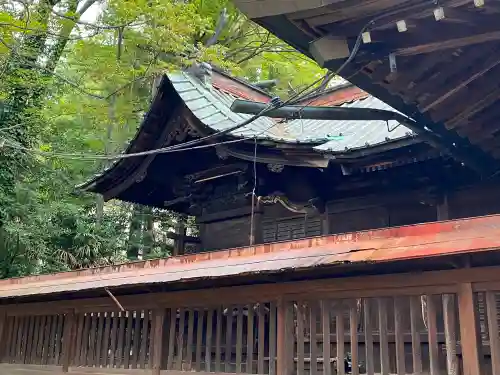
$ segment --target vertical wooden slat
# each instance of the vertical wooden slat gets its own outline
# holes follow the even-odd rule
[[[359,375],[359,357],[358,334],[358,319],[357,302],[352,306],[350,308],[350,337],[351,359],[352,368],[351,371],[352,375]]]
[[[192,367],[193,355],[194,330],[194,319],[195,311],[194,309],[190,309],[188,313],[188,331],[187,336],[186,359],[186,365],[188,370],[191,371]]]
[[[56,364],[60,364],[61,359],[61,355],[63,340],[62,341],[63,335],[63,330],[64,322],[66,318],[65,315],[58,315],[57,330],[57,336],[55,354],[55,362]]]
[[[439,375],[439,350],[437,334],[437,313],[435,301],[433,295],[427,295],[427,315],[426,313],[427,318],[429,347],[430,369],[430,375]]]
[[[422,362],[421,345],[420,334],[418,326],[418,322],[420,318],[421,314],[421,298],[412,296],[410,299],[410,309],[411,329],[412,349],[413,374],[421,374],[423,369],[422,368]]]
[[[31,338],[29,336],[29,332],[30,326],[32,323],[32,317],[26,317],[25,319],[25,323],[23,335],[23,339],[22,354],[21,363],[25,363],[26,357],[26,353],[28,349],[31,342]],[[49,358],[53,358],[51,354],[49,354]],[[1,334],[0,336],[0,340],[2,340]],[[55,324],[54,327],[55,329]]]
[[[24,361],[24,343],[26,339],[25,331],[27,327],[29,322],[28,317],[21,317],[20,325],[19,330],[17,354],[18,356],[16,362],[19,363],[23,363]],[[42,359],[42,365],[43,363],[43,357]],[[44,340],[45,342],[45,337]]]
[[[51,339],[51,344],[49,350],[49,363],[47,364],[56,365],[55,358],[55,354],[57,342],[57,328],[58,316],[54,315],[52,318],[51,331],[51,335],[50,333]]]
[[[345,335],[344,330],[344,322],[342,310],[339,309],[336,313],[336,333],[337,355],[337,375],[345,375],[345,362],[344,364],[345,356],[344,339]]]
[[[304,311],[304,305],[302,301],[297,301],[297,370],[298,374],[304,374],[304,356],[305,358],[304,349],[305,351],[304,342],[304,338],[305,334],[304,329],[304,318],[305,320]]]
[[[214,309],[209,309],[207,317],[206,339],[205,348],[205,369],[206,373],[211,371],[212,353],[212,343],[213,321]]]
[[[456,353],[456,346],[457,340],[456,335],[456,331],[455,296],[451,294],[444,294],[442,297],[445,338],[446,352],[448,374],[456,374],[458,371],[458,365]]]
[[[89,339],[91,324],[91,313],[86,313],[84,319],[84,323],[81,344],[80,361],[80,365],[83,366],[87,366],[88,364]]]
[[[27,324],[28,328],[27,332],[26,341],[24,344],[23,357],[23,363],[27,364],[30,363],[30,351],[32,347],[33,339],[34,324],[35,318],[32,316],[30,316]]]
[[[492,372],[493,375],[500,375],[500,344],[498,324],[497,313],[497,305],[496,300],[495,293],[489,290],[486,294],[486,300],[487,314],[489,333],[490,350],[491,354]]]
[[[10,350],[12,347],[12,340],[14,332],[14,318],[12,317],[8,317],[7,320],[7,332],[6,337],[7,339],[4,346],[5,347],[3,360],[8,363],[10,362],[11,357]]]
[[[243,307],[238,305],[237,310],[237,315],[236,338],[236,373],[242,373],[242,363],[243,341]]]
[[[10,339],[8,344],[9,362],[11,363],[15,363],[17,359],[17,344],[20,340],[19,335],[19,331],[20,321],[21,317],[17,317],[17,316],[12,318],[12,333],[9,333]],[[38,340],[38,331],[37,333],[37,337],[36,337]],[[38,345],[35,345],[35,351],[37,346]]]
[[[378,316],[379,324],[380,346],[381,374],[384,375],[389,375],[390,370],[389,357],[388,329],[387,322],[387,306],[385,298],[378,298]]]
[[[41,364],[42,362],[43,347],[45,327],[46,320],[46,316],[42,316],[40,320],[40,328],[38,334],[39,335],[37,343],[36,356],[36,364]]]
[[[8,345],[6,338],[7,334],[7,330],[8,319],[7,315],[5,311],[1,311],[0,314],[0,363],[5,361],[5,353],[6,345]]]
[[[322,299],[321,303],[322,319],[322,327],[323,349],[323,375],[331,375],[331,363],[330,365],[331,352],[330,354],[331,348],[330,334],[331,330],[330,323],[331,323],[330,308],[328,301]]]
[[[19,317],[15,316],[14,318],[13,316],[12,329],[11,340],[9,340],[8,348],[9,354],[9,361],[10,363],[14,363],[16,358],[16,347],[18,336]]]
[[[13,318],[9,316],[6,316],[5,320],[4,329],[4,336],[5,342],[0,342],[2,346],[2,362],[8,363],[9,361],[9,355],[10,357],[9,349],[11,346],[11,340],[13,328],[12,325]]]
[[[82,345],[83,333],[85,317],[83,314],[78,314],[75,319],[77,320],[77,333],[75,347],[75,366],[79,366],[82,364],[81,361],[81,355]]]
[[[258,356],[257,361],[257,370],[258,374],[263,374],[264,372],[265,338],[265,314],[264,307],[261,303],[258,308],[258,345],[257,352]]]
[[[16,351],[17,352],[16,363],[22,363],[23,361],[23,354],[22,356],[24,337],[23,332],[24,334],[25,326],[27,321],[27,317],[20,317],[20,319],[18,331],[18,341]],[[42,340],[44,339],[43,337]]]
[[[110,346],[109,367],[114,369],[115,364],[116,352],[117,340],[117,336],[119,321],[119,313],[117,312],[113,312],[113,314],[111,324],[112,324],[111,329],[111,333],[110,337],[111,341]]]
[[[131,364],[131,368],[133,369],[137,369],[138,365],[138,358],[139,358],[138,354],[140,346],[141,334],[141,324],[143,311],[141,310],[137,310],[136,313],[134,322],[134,326],[132,354]]]
[[[277,371],[276,370],[277,343],[277,308],[275,300],[270,302],[269,327],[269,337],[270,335],[269,344],[269,354],[270,360],[269,371],[270,375],[276,375]]]
[[[463,375],[477,375],[481,374],[480,358],[481,336],[478,327],[478,316],[476,309],[476,303],[471,283],[463,283],[459,285],[458,301],[459,311],[459,321],[463,360]]]
[[[284,300],[280,299],[277,305],[277,374],[282,375],[288,375],[288,370],[289,362],[288,364],[287,341],[287,330],[290,328],[287,326],[289,322],[287,310],[287,304]]]
[[[155,315],[155,310],[151,310],[150,325],[150,337],[149,341],[148,358],[148,368],[150,368],[154,370],[153,368],[154,364],[154,354],[155,326],[156,322]]]
[[[42,352],[42,365],[47,365],[48,361],[49,348],[50,344],[50,333],[52,316],[47,316],[45,324],[44,336]]]
[[[124,368],[128,369],[130,365],[130,354],[132,342],[132,336],[134,320],[134,313],[138,313],[139,312],[129,311],[128,316],[126,330],[125,346],[124,351]]]
[[[162,344],[161,363],[161,368],[163,369],[167,369],[168,364],[169,344],[170,328],[171,330],[170,322],[171,318],[172,310],[171,308],[165,308],[165,316],[163,324],[164,325],[163,330]]]
[[[368,375],[374,375],[374,357],[373,334],[373,329],[371,319],[371,304],[369,299],[365,298],[363,301],[364,312],[364,322],[365,336],[366,358],[366,370]]]
[[[48,340],[45,360],[44,365],[52,364],[53,358],[53,352],[54,340],[55,332],[56,316],[52,315],[53,316],[49,316],[47,324]]]
[[[92,315],[90,327],[90,338],[89,347],[88,360],[87,365],[93,367],[96,363],[96,357],[95,353],[96,347],[97,325],[97,313],[93,313]]]
[[[21,354],[22,350],[23,334],[25,321],[25,317],[20,317],[17,332],[16,356],[15,359],[16,363],[21,363]]]
[[[32,340],[29,357],[30,357],[29,363],[32,364],[36,364],[37,353],[39,334],[41,324],[41,316],[36,316],[34,320],[34,328],[32,338]]]
[[[153,358],[152,363],[153,375],[160,375],[161,365],[161,358],[163,350],[162,346],[163,344],[163,335],[165,316],[165,309],[158,309],[154,311],[154,325],[153,323],[154,330],[152,334],[153,338],[153,348],[150,349]]]
[[[116,367],[120,369],[123,365],[124,343],[127,315],[126,317],[127,312],[121,312],[120,315],[119,319],[118,338],[117,342],[116,359]]]
[[[95,367],[100,367],[102,363],[102,351],[104,330],[105,318],[105,313],[101,312],[98,317],[97,332],[97,340],[95,354]]]
[[[19,359],[19,353],[21,341],[22,337],[21,336],[22,331],[21,328],[22,321],[22,317],[15,317],[14,327],[13,342],[11,350],[11,355],[12,361],[13,363],[17,363]]]
[[[182,370],[184,345],[185,323],[185,311],[182,307],[179,310],[180,319],[179,317],[179,329],[178,336],[177,349],[178,347],[177,358],[176,369],[178,370]]]
[[[21,359],[21,363],[25,364],[26,354],[27,351],[31,342],[32,341],[28,341],[30,321],[30,317],[25,317],[25,321],[23,333],[22,338],[23,341],[21,351],[22,352]]]
[[[15,350],[17,338],[17,329],[19,317],[12,317],[11,323],[12,327],[12,331],[9,334],[10,339],[8,344],[8,362],[12,364],[15,360]]]
[[[396,355],[396,366],[398,375],[405,375],[406,373],[405,351],[404,336],[404,326],[402,306],[402,301],[400,297],[395,297],[394,300],[395,337]]]
[[[172,308],[170,312],[170,319],[169,338],[168,351],[167,366],[167,370],[171,370],[174,369],[174,360],[175,340],[177,329],[176,325],[177,319],[177,309],[173,308]]]
[[[317,311],[317,304],[314,302],[310,302],[310,375],[317,375],[317,342],[316,338],[317,334],[317,318],[318,320]]]
[[[7,329],[7,321],[8,319],[6,314],[3,310],[0,313],[0,362],[4,362],[4,355],[7,343],[5,338]]]
[[[247,355],[246,362],[246,373],[251,374],[253,373],[253,364],[254,342],[254,305],[250,303],[248,307],[247,322],[247,342],[246,351]]]
[[[227,310],[226,321],[226,334],[225,345],[224,356],[225,372],[231,372],[232,349],[233,315],[233,306],[228,306]]]
[[[14,346],[16,334],[15,327],[15,317],[10,317],[8,321],[9,328],[8,333],[8,339],[6,345],[6,362],[8,363],[12,362],[12,351]],[[32,363],[31,360],[31,346],[30,349],[30,358],[28,362],[28,363]]]
[[[111,333],[112,318],[112,314],[111,312],[107,312],[105,313],[104,322],[104,330],[102,347],[101,354],[101,366],[105,368],[108,366],[109,360],[109,345]]]
[[[31,344],[30,331],[30,326],[32,326],[32,317],[26,317],[25,325],[23,335],[23,339],[22,354],[21,363],[26,363],[26,356],[28,351]],[[50,355],[49,358],[51,358]]]
[[[149,338],[149,329],[150,311],[148,310],[144,310],[144,312],[142,322],[142,334],[141,347],[139,355],[139,364],[140,368],[144,369],[146,367],[146,363],[147,349]]]
[[[71,355],[73,344],[73,337],[77,334],[73,333],[76,332],[75,325],[75,312],[70,312],[66,314],[64,324],[64,328],[62,340],[62,371],[67,373],[68,371],[71,359]]]
[[[11,342],[10,355],[11,363],[16,363],[17,359],[17,346],[19,339],[19,329],[20,325],[21,317],[15,316],[17,317],[14,317],[13,325],[12,344]],[[35,352],[37,348],[37,344],[35,347]],[[37,334],[37,340],[38,338],[38,332]],[[35,358],[36,361],[36,355],[34,358]],[[32,362],[35,363],[37,362]]]
[[[220,372],[221,370],[221,357],[222,335],[222,311],[220,307],[218,307],[216,313],[216,332],[215,353],[215,372]]]
[[[199,372],[200,370],[201,372],[202,350],[202,346],[203,330],[205,317],[206,313],[204,309],[199,309],[201,310],[198,310],[197,322],[196,345],[196,359],[195,370]]]

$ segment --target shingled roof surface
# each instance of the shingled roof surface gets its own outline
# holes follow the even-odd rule
[[[344,152],[378,145],[411,137],[415,134],[409,129],[395,121],[369,121],[309,120],[297,119],[284,122],[262,116],[250,124],[229,134],[239,137],[254,137],[281,142],[312,144],[316,150],[328,152]],[[205,84],[201,80],[187,72],[178,72],[167,75],[170,81],[181,98],[197,119],[205,125],[216,131],[222,131],[232,127],[246,120],[252,116],[232,112],[230,108],[236,97],[213,86],[209,83]],[[345,102],[339,106],[347,108],[368,108],[395,111],[393,108],[373,96],[366,96]]]

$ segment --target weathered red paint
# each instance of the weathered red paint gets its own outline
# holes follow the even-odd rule
[[[87,290],[99,288],[173,282],[277,272],[349,263],[373,263],[426,258],[461,253],[472,253],[500,249],[500,215],[488,216],[422,224],[326,236],[198,254],[167,258],[71,272],[4,280],[0,281],[0,298],[17,296]]]
[[[213,72],[212,79],[212,83],[213,87],[232,95],[236,97],[254,101],[267,103],[271,100],[270,96],[266,95],[259,91],[254,89],[250,86],[240,82],[235,79],[232,79],[217,72]]]
[[[370,95],[356,86],[346,86],[336,89],[332,89],[332,91],[328,93],[324,93],[313,100],[309,99],[299,102],[299,104],[305,104],[309,106],[336,106],[366,98]]]

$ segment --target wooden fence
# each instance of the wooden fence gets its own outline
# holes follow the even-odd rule
[[[117,298],[126,311],[120,311],[111,298],[105,298],[9,305],[0,308],[0,373],[7,375],[33,375],[62,372],[77,374],[151,374],[179,375],[188,372],[227,374],[310,375],[409,374],[500,375],[499,305],[497,295],[500,290],[500,267],[422,273],[418,275],[389,275],[221,288],[217,289],[123,296]]]

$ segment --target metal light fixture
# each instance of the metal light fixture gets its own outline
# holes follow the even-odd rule
[[[363,43],[368,44],[369,42],[370,44],[372,40],[371,39],[371,35],[369,31],[367,31],[362,33],[362,39]]]
[[[407,25],[405,21],[406,20],[399,20],[401,21],[397,21],[396,26],[397,24],[397,29],[399,32],[403,32],[407,31]]]
[[[435,9],[434,10],[434,16],[436,21],[439,21],[445,18],[444,8],[443,7],[439,7]]]

